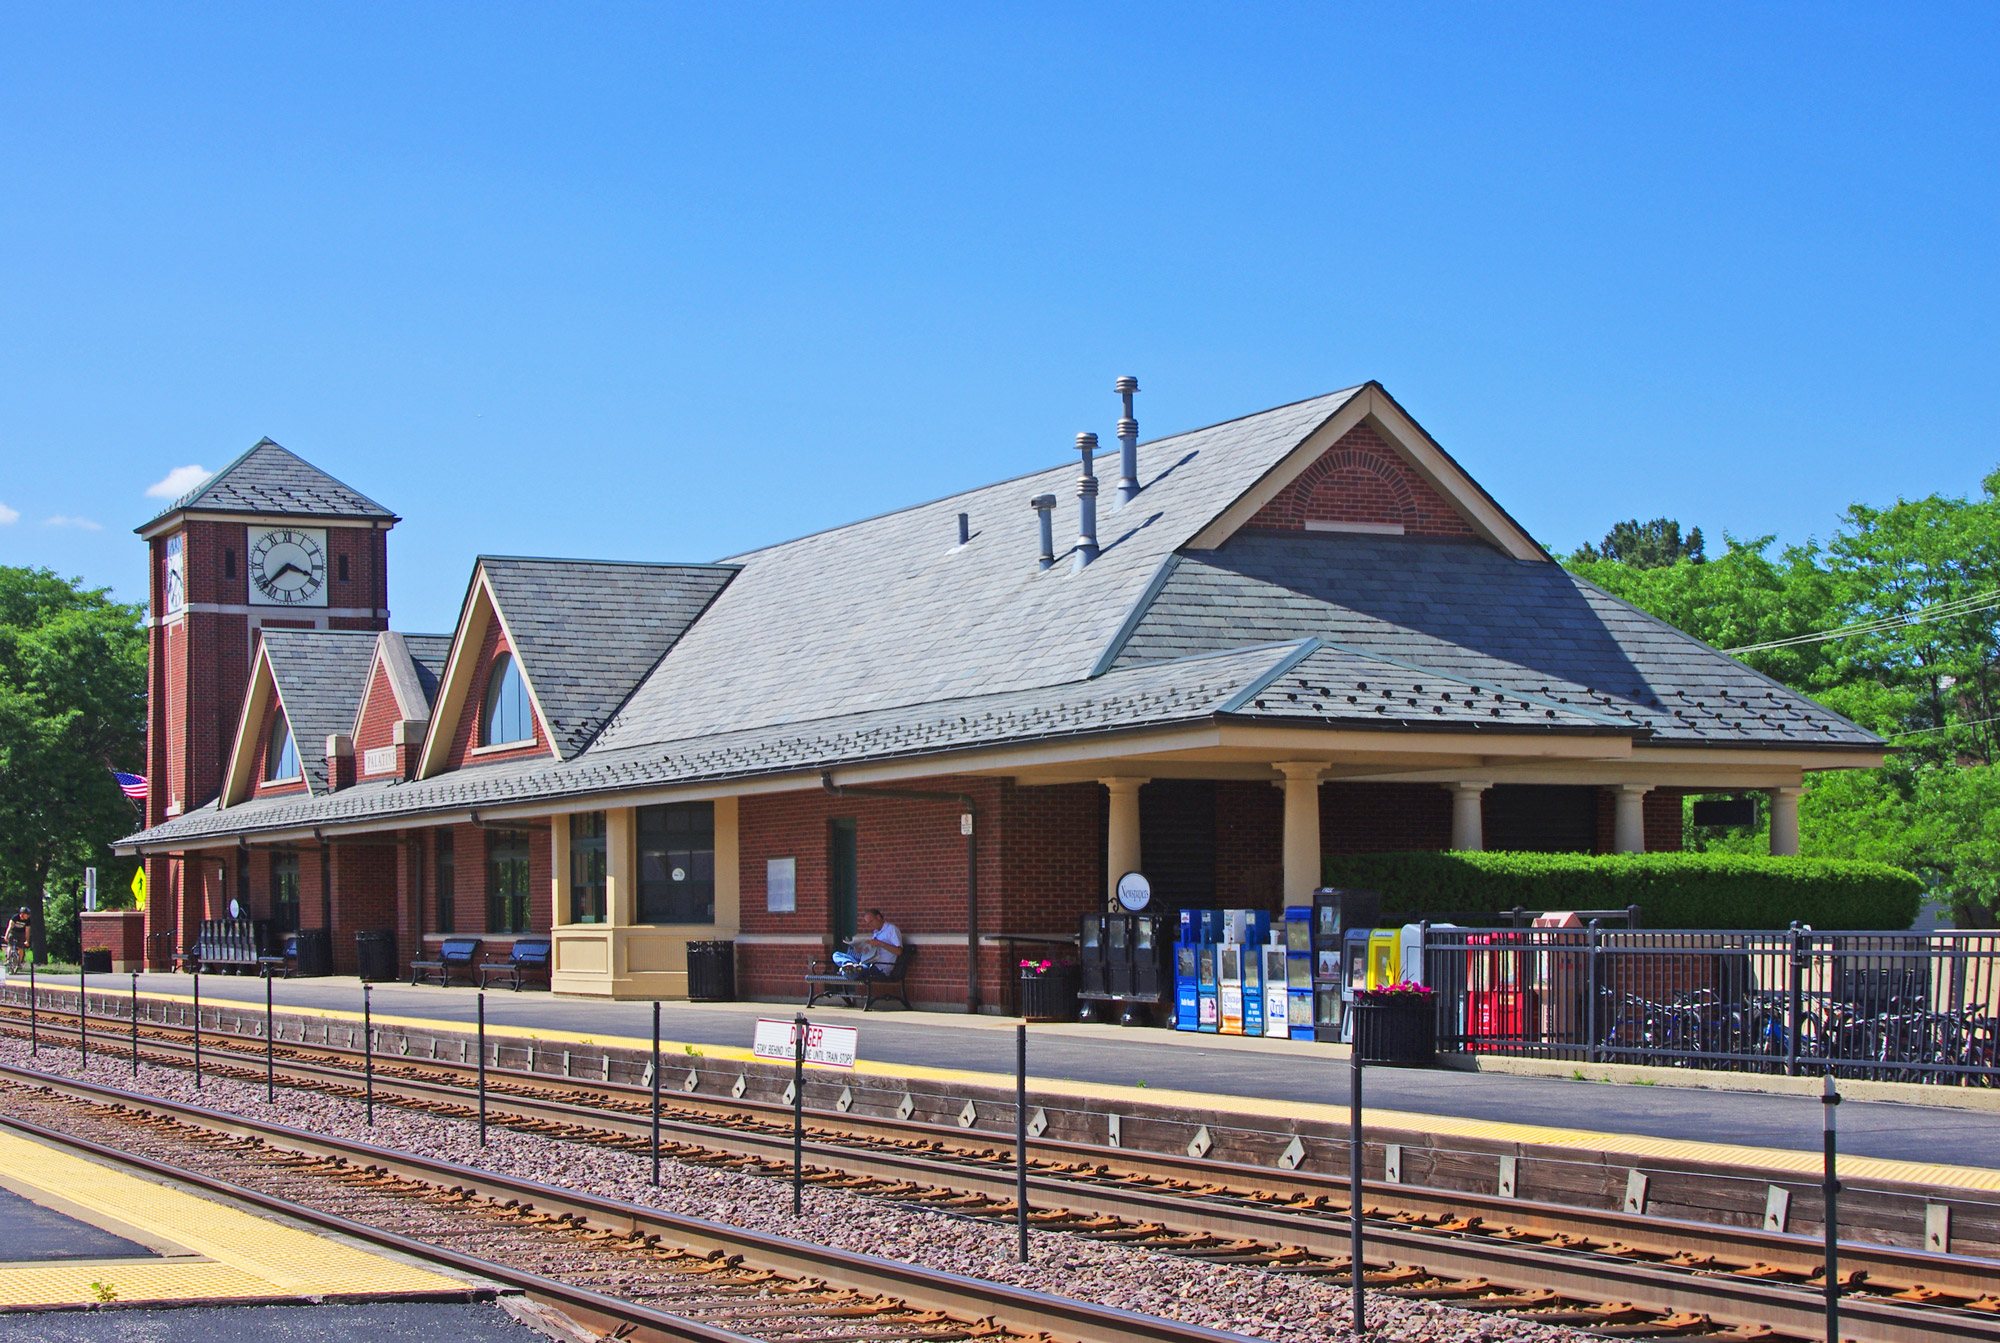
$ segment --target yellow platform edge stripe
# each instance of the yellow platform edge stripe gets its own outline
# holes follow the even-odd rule
[[[1424,1132],[1440,1138],[1465,1138],[1633,1157],[1735,1165],[1792,1174],[1820,1172],[1821,1149],[1788,1149],[1699,1141],[1405,1111],[1364,1108],[1365,1125]],[[1109,1104],[1175,1106],[1255,1119],[1346,1124],[1349,1109],[1344,1105],[1243,1097],[1225,1094],[1031,1077],[1028,1084],[1036,1091]],[[1986,1191],[2000,1191],[2000,1170],[1884,1158],[1841,1156],[1838,1167],[1842,1177]],[[858,1060],[855,1072],[879,1078],[1012,1088],[1014,1075]],[[759,1061],[746,1047],[661,1040],[663,1074],[670,1053],[674,1068]],[[650,1052],[651,1038],[595,1035],[537,1027],[507,1027],[505,1037],[557,1044],[599,1046]],[[476,1027],[446,1020],[376,1013],[374,1023],[450,1035],[476,1035]],[[290,1008],[289,1012],[360,1024],[363,1014],[346,1009]],[[191,1004],[192,996],[142,991],[141,998]],[[231,1007],[253,1010],[255,1005],[222,998]]]
[[[100,1298],[88,1283],[105,1281],[122,1301],[463,1291],[461,1281],[324,1236],[136,1176],[32,1139],[0,1130],[0,1171],[19,1184],[122,1223],[213,1261],[136,1260],[130,1263],[68,1266],[58,1263],[0,1267],[0,1303],[19,1305],[85,1304]]]

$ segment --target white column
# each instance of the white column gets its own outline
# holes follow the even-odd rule
[[[1645,853],[1645,832],[1643,798],[1651,789],[1649,785],[1627,783],[1615,785],[1614,851],[1618,853]]]
[[[1114,777],[1101,780],[1109,792],[1109,807],[1106,862],[1106,908],[1115,898],[1116,884],[1125,873],[1142,869],[1139,789],[1147,779]]]
[[[1276,762],[1274,767],[1284,775],[1283,876],[1283,897],[1287,906],[1310,905],[1313,891],[1322,884],[1322,869],[1319,802],[1319,781],[1326,769],[1325,763],[1312,761]]]
[[[1770,789],[1770,853],[1775,856],[1797,856],[1800,852],[1799,819],[1799,804],[1802,788],[1794,786]]]
[[[1452,794],[1452,826],[1451,849],[1463,851],[1480,851],[1484,848],[1482,800],[1484,792],[1492,786],[1491,781],[1450,783],[1444,787]]]

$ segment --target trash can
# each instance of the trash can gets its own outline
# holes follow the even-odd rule
[[[687,946],[688,992],[690,1000],[733,1001],[735,997],[734,968],[734,942],[727,940],[689,941]]]
[[[1077,965],[1023,961],[1019,976],[1020,1015],[1025,1019],[1036,1021],[1074,1021],[1078,1013],[1077,982]]]
[[[284,954],[291,963],[290,974],[299,977],[320,977],[331,975],[331,952],[329,935],[325,929],[305,929],[286,934],[284,941]]]
[[[376,930],[363,930],[356,933],[359,978],[365,981],[389,981],[398,979],[395,935],[394,931]]]

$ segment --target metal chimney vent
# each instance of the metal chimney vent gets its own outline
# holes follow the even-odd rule
[[[1123,400],[1123,416],[1118,423],[1117,434],[1120,445],[1121,478],[1118,483],[1118,504],[1123,505],[1138,495],[1141,489],[1137,476],[1137,443],[1138,427],[1133,415],[1133,396],[1140,389],[1135,377],[1128,375],[1117,378],[1114,390]]]
[[[1050,492],[1033,497],[1030,502],[1038,516],[1040,549],[1039,568],[1045,571],[1054,565],[1052,514],[1058,503],[1057,497]]]
[[[1094,454],[1098,446],[1097,435],[1083,431],[1076,436],[1076,445],[1082,456],[1082,474],[1078,486],[1080,517],[1076,567],[1079,571],[1094,560],[1100,552],[1096,532],[1096,505],[1099,488],[1099,483],[1094,473]]]

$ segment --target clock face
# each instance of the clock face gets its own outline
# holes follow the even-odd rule
[[[248,572],[251,604],[287,606],[324,606],[326,602],[326,542],[324,530],[295,528],[251,528],[249,534]]]

